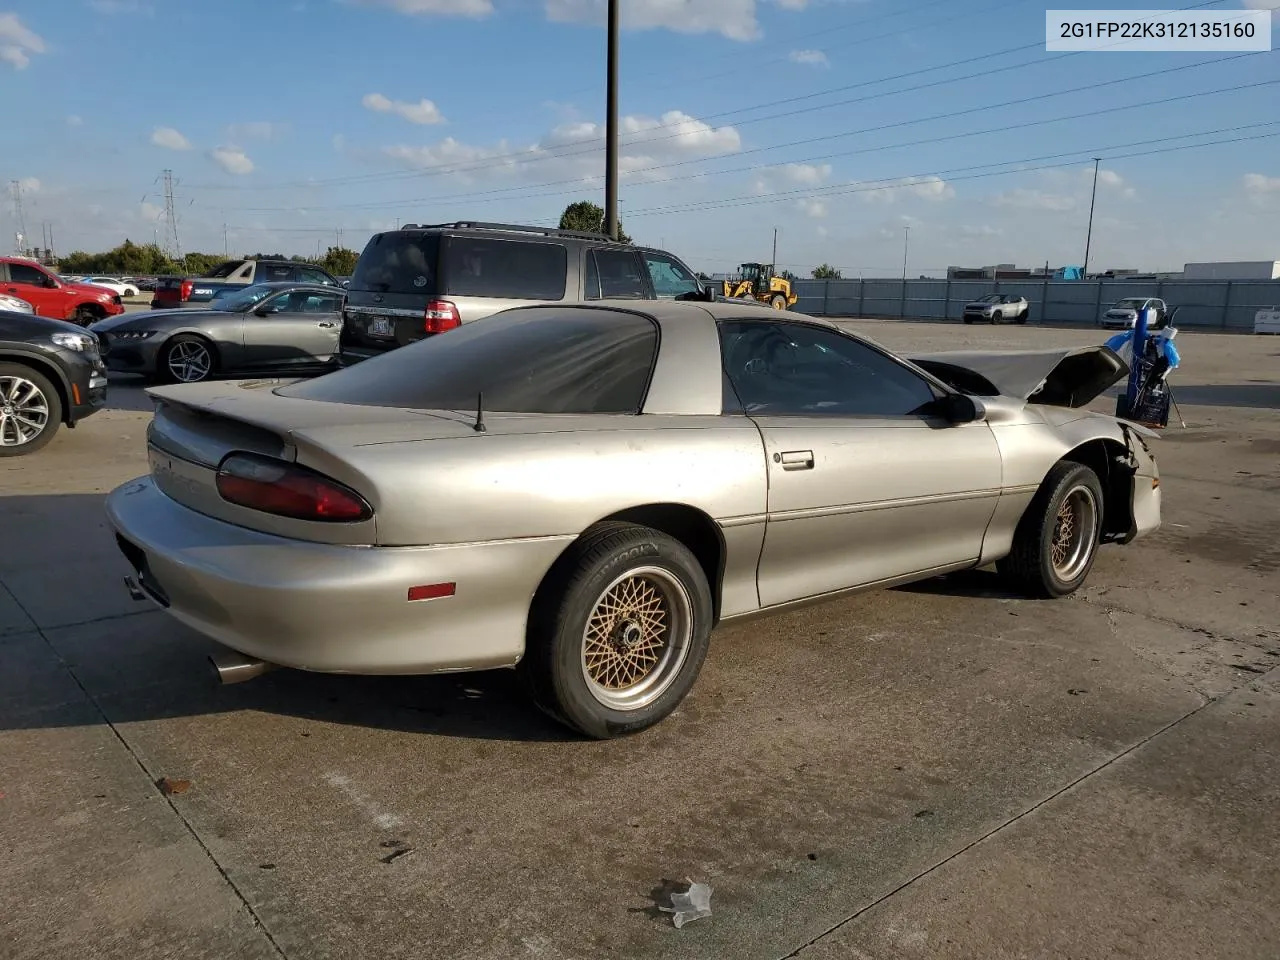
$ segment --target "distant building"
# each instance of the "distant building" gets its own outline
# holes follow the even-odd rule
[[[1040,267],[1028,268],[1021,268],[1013,264],[999,264],[980,267],[967,267],[951,266],[947,268],[947,280],[1014,280],[1037,279],[1079,279],[1079,268],[1074,266],[1053,268]]]
[[[1183,280],[1269,280],[1280,279],[1280,261],[1253,261],[1186,263],[1182,273]]]

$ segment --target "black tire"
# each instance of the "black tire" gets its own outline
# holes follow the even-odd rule
[[[606,523],[587,531],[554,565],[534,599],[530,613],[525,655],[518,669],[535,704],[554,719],[590,737],[605,739],[637,732],[660,721],[674,711],[693,686],[708,651],[713,612],[711,590],[699,562],[683,544],[658,530],[630,524]],[[611,691],[597,679],[614,664],[620,670],[635,666],[636,661],[600,659],[628,653],[644,641],[644,617],[599,614],[609,626],[606,632],[616,639],[616,645],[604,643],[604,632],[593,642],[588,635],[593,612],[612,590],[626,590],[633,585],[660,595],[667,630],[657,665],[634,682]],[[680,647],[668,641],[679,634]],[[634,697],[634,705],[617,702]]]
[[[964,317],[963,319],[963,323],[967,325],[971,325],[972,321],[969,317]]]
[[[169,340],[158,354],[156,376],[163,383],[195,383],[207,381],[217,373],[218,361],[216,350],[210,342],[199,336],[188,334],[180,334]],[[191,371],[189,375],[180,375],[177,371],[182,365],[182,357],[188,354],[193,358],[193,363],[186,367]],[[207,358],[201,374],[194,358],[201,355]]]
[[[1042,598],[1057,598],[1073,594],[1086,580],[1097,554],[1105,508],[1102,487],[1095,472],[1085,465],[1070,461],[1060,461],[1051,469],[1019,522],[1010,554],[996,563],[998,571],[1010,586],[1027,595]],[[1062,519],[1069,502],[1072,516],[1071,524],[1084,533],[1074,535],[1070,543],[1062,545],[1059,538],[1064,534]],[[1056,547],[1062,547],[1069,555],[1061,562],[1056,562]]]
[[[1027,323],[1029,312],[1026,308],[1018,315],[1015,321],[1016,324],[1020,325],[1024,325]]]
[[[22,456],[34,453],[46,446],[52,441],[62,423],[63,405],[59,393],[46,376],[25,364],[0,362],[0,458]],[[28,439],[21,439],[30,428],[11,417],[21,409],[30,420],[34,402],[35,409],[44,408],[44,427]],[[30,387],[35,387],[36,395],[31,394]]]
[[[72,322],[83,327],[87,327],[91,324],[105,317],[105,311],[96,305],[90,304],[85,304],[78,307],[73,318]]]

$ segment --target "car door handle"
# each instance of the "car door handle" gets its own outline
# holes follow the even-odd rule
[[[336,326],[335,322],[323,321],[318,323],[319,328],[332,328]]]
[[[784,470],[795,470],[812,469],[815,463],[813,452],[808,450],[800,451],[784,451],[779,456],[779,460]]]

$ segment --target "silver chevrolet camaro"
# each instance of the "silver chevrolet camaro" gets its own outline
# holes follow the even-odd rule
[[[1160,477],[1143,428],[1081,408],[1125,375],[1125,363],[1105,347],[901,358],[826,321],[728,303],[603,301],[515,308],[316,379],[238,381],[154,388],[155,415],[147,433],[151,474],[124,484],[108,497],[108,516],[134,573],[128,588],[229,649],[213,658],[225,680],[246,679],[276,665],[333,673],[410,674],[516,667],[540,708],[588,736],[609,737],[650,726],[674,710],[695,682],[716,624],[854,590],[894,585],[994,563],[1011,586],[1032,596],[1063,597],[1085,582],[1100,542],[1126,543],[1160,526]]]

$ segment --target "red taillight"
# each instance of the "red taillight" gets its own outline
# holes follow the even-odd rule
[[[430,334],[442,333],[461,326],[461,318],[456,306],[452,302],[440,300],[433,300],[427,304],[424,316],[424,331]]]
[[[306,520],[330,522],[355,522],[369,519],[373,512],[369,504],[354,491],[313,471],[282,461],[254,455],[237,453],[224,457],[216,476],[216,487],[221,497],[228,502],[274,515]]]
[[[185,280],[181,282],[180,289],[180,300],[187,301],[190,297],[193,287],[193,282],[189,280]]]

